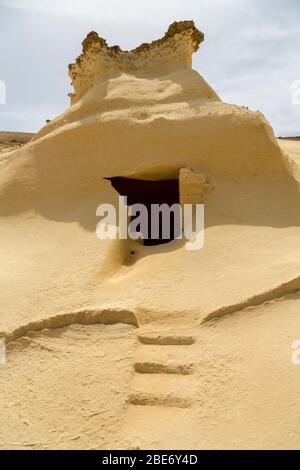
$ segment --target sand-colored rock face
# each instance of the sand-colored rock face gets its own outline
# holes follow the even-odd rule
[[[0,167],[5,164],[9,160],[11,152],[16,150],[26,143],[30,141],[34,134],[29,133],[17,132],[6,132],[0,131]]]
[[[125,52],[121,50],[119,46],[108,47],[107,43],[94,32],[89,33],[83,43],[83,51],[74,64],[69,64],[69,74],[73,84],[75,92],[71,97],[73,103],[77,101],[94,85],[97,80],[105,80],[121,74],[137,75],[141,77],[155,74],[156,76],[164,75],[168,72],[177,70],[181,68],[191,67],[192,59],[192,53],[198,49],[199,45],[204,39],[204,35],[196,29],[194,23],[189,21],[172,24],[163,38],[148,44],[143,44],[130,52]]]
[[[70,106],[65,113],[50,122],[26,145],[5,157],[0,168],[0,333],[8,345],[8,364],[1,367],[1,394],[6,393],[1,412],[6,414],[0,431],[2,447],[61,448],[300,448],[299,423],[295,418],[299,405],[300,368],[291,363],[291,343],[300,336],[299,306],[300,272],[299,234],[300,202],[296,150],[277,142],[272,129],[261,113],[223,103],[214,91],[191,66],[191,58],[204,38],[191,21],[172,25],[163,39],[128,52],[109,46],[93,32],[83,42],[83,52],[69,70],[74,88]],[[181,240],[149,248],[131,240],[99,240],[96,236],[96,209],[101,202],[118,204],[118,193],[107,179],[116,176],[152,180],[179,179],[182,199],[194,196],[205,203],[205,241],[203,250],[188,252]],[[48,392],[55,380],[60,384],[52,400]],[[77,354],[78,344],[87,360],[83,361]],[[101,374],[93,385],[91,377],[97,373],[97,366]]]

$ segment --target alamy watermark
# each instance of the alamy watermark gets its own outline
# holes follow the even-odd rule
[[[292,354],[291,360],[292,364],[296,365],[300,365],[300,340],[295,340],[292,344],[291,346],[294,351]]]
[[[295,105],[299,105],[300,103],[300,80],[296,80],[292,83],[291,87],[292,93],[292,103]]]
[[[185,249],[191,251],[202,249],[204,244],[204,204],[187,204],[181,205],[176,203],[171,206],[167,204],[152,204],[150,210],[143,204],[134,204],[127,207],[127,199],[124,195],[119,198],[118,212],[113,204],[100,204],[96,211],[97,217],[101,217],[96,229],[97,237],[102,240],[107,239],[125,239],[130,238],[133,240],[143,239],[160,240],[158,239],[170,240],[172,231],[172,238],[176,240],[182,239],[186,240]],[[149,227],[149,216],[151,216],[151,227]]]
[[[0,80],[0,104],[6,104],[6,85],[4,81],[2,80]]]
[[[6,349],[5,342],[1,340],[0,341],[0,365],[5,365],[6,363]]]

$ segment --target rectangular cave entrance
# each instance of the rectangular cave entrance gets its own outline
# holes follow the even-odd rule
[[[176,214],[172,211],[170,211],[170,233],[168,238],[163,238],[162,233],[162,216],[160,213],[159,234],[159,238],[151,238],[152,229],[151,204],[167,204],[170,208],[174,203],[179,204],[180,200],[179,191],[179,183],[178,179],[174,180],[160,180],[154,181],[133,179],[120,177],[113,177],[111,178],[107,178],[111,183],[115,190],[122,196],[127,196],[127,202],[128,206],[135,204],[142,204],[146,206],[148,211],[148,239],[144,238],[143,242],[145,246],[153,246],[168,243],[173,240],[174,240],[180,226],[180,215]],[[141,233],[141,231],[137,228],[137,232]],[[135,216],[130,219],[133,220]]]

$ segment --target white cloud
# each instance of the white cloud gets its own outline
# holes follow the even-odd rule
[[[181,0],[152,0],[149,2],[145,2],[138,0],[83,0],[1,0],[2,5],[11,6],[16,8],[37,10],[59,15],[68,16],[84,17],[88,18],[92,17],[100,19],[111,19],[117,22],[142,18],[147,21],[152,20],[157,21],[159,15],[159,21],[171,16],[175,16],[184,12],[189,13],[195,13],[199,8],[213,10],[213,8],[232,6],[237,3],[236,0],[214,0],[213,5],[211,0],[185,0],[185,3]]]
[[[300,4],[299,0],[201,0],[152,0],[148,2],[136,0],[0,0],[0,37],[0,51],[3,74],[0,78],[7,83],[8,100],[20,110],[30,106],[37,116],[33,122],[43,124],[40,109],[63,109],[67,102],[66,95],[70,90],[66,66],[80,51],[80,43],[89,30],[96,30],[112,44],[118,44],[125,49],[130,49],[143,42],[159,38],[173,20],[192,19],[207,37],[194,59],[194,66],[216,90],[225,101],[246,105],[264,112],[271,122],[278,134],[300,133],[299,117],[300,107],[292,104],[290,94],[291,82],[300,79],[300,68],[299,51],[300,35],[299,24]]]

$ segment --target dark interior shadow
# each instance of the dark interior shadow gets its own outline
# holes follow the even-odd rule
[[[174,211],[166,212],[166,216],[169,222],[166,227],[166,231],[170,233],[163,234],[163,222],[162,213],[157,214],[157,218],[153,216],[153,205],[165,205],[166,209],[170,208],[175,204],[179,205],[179,180],[166,180],[152,181],[133,179],[118,177],[109,178],[114,189],[122,196],[126,196],[128,206],[132,206],[136,204],[142,205],[145,210],[145,214],[138,213],[131,217],[131,222],[137,221],[135,232],[140,233],[143,240],[144,246],[155,246],[169,243],[178,236],[181,222],[180,217],[180,213],[175,213]]]

